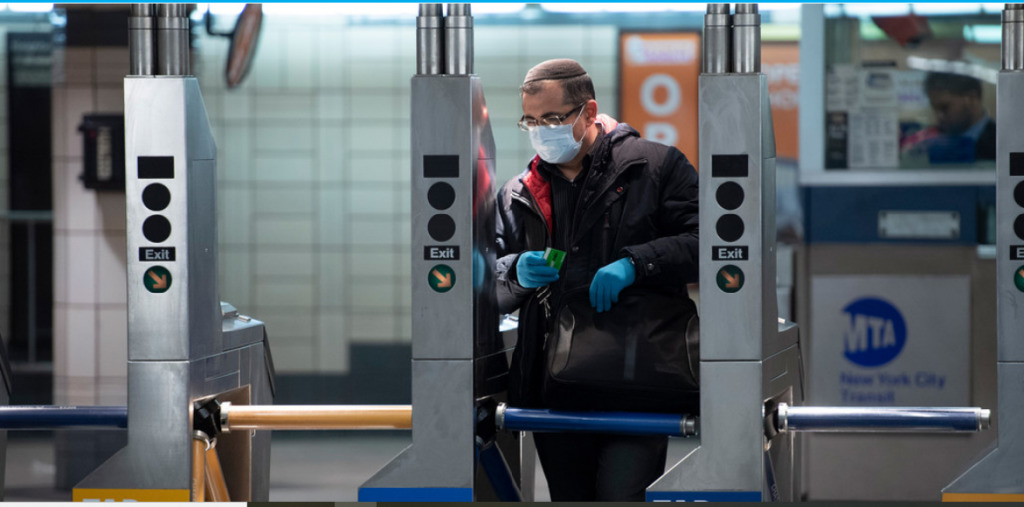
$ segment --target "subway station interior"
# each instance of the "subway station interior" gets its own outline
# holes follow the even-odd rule
[[[0,499],[19,502],[136,501],[375,502],[560,501],[564,471],[545,449],[576,435],[660,441],[665,463],[627,501],[1024,501],[1024,43],[1024,4],[954,3],[486,3],[0,4],[0,453]],[[554,85],[587,75],[593,94],[558,110],[535,105]],[[597,476],[595,500],[619,500],[612,486],[636,466],[621,456]],[[516,206],[540,217],[545,243],[509,239],[528,226]],[[568,132],[576,148],[565,159],[551,154],[555,133]],[[590,286],[589,303],[573,303],[568,286],[575,276]],[[646,156],[610,169],[627,146],[642,146]],[[556,197],[570,187],[581,194],[575,212]],[[581,191],[566,170],[573,160],[583,164]],[[571,213],[567,243],[558,234],[562,207]],[[550,273],[553,278],[537,284],[527,273]],[[649,227],[654,237],[632,244]]]

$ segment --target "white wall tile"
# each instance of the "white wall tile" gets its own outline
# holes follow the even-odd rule
[[[280,31],[269,29],[262,29],[260,36],[260,40],[252,62],[248,79],[253,87],[261,89],[266,88],[280,88],[283,84],[282,80],[283,61],[287,57],[284,51],[284,36]]]
[[[398,253],[390,249],[373,250],[364,248],[358,251],[352,251],[347,257],[351,269],[350,274],[362,277],[380,277],[382,278],[394,276],[396,267],[401,260]]]
[[[409,109],[399,110],[399,93],[360,93],[357,100],[352,100],[351,109],[348,113],[348,117],[354,120],[357,125],[362,124],[361,120],[392,120],[409,118]]]
[[[107,86],[96,89],[96,94],[95,111],[103,113],[121,113],[124,109],[124,97],[123,86]]]
[[[287,58],[284,59],[284,85],[290,89],[309,89],[314,86],[316,69],[315,64],[317,57],[315,44],[316,38],[315,33],[304,29],[292,29],[287,31],[285,45]]]
[[[54,292],[53,296],[55,307],[59,304],[68,302],[69,298],[69,280],[68,251],[68,235],[63,231],[55,230],[53,240],[54,255],[53,256],[53,274],[54,284],[53,288]],[[55,328],[54,337],[58,336]],[[55,311],[55,320],[57,311]],[[3,292],[10,292],[6,290]]]
[[[91,233],[78,233],[67,236],[68,258],[67,266],[68,294],[67,302],[91,304],[95,302],[97,295],[96,283],[97,279],[97,266],[96,259],[97,251],[96,236]],[[71,331],[76,328],[70,327]]]
[[[271,349],[274,360],[275,370],[279,373],[307,373],[314,370],[316,364],[312,347],[305,343],[297,344],[290,341],[275,339],[274,335],[268,330],[270,334]]]
[[[286,311],[276,310],[264,310],[258,318],[265,319],[268,333],[277,340],[271,342],[273,347],[279,342],[286,342],[292,345],[297,345],[301,344],[312,350],[314,343],[314,320],[312,311],[307,308]],[[276,352],[274,352],[276,363]]]
[[[255,201],[258,205],[259,214],[307,214],[312,213],[316,205],[313,187],[306,185],[301,185],[294,187],[286,187],[281,185],[271,186],[260,186],[255,189]]]
[[[310,278],[320,275],[315,271],[313,261],[314,255],[311,251],[299,252],[279,252],[260,250],[255,253],[256,263],[256,272],[258,276],[294,276]]]
[[[547,59],[562,58],[578,58],[585,53],[585,31],[580,25],[535,25],[523,27],[522,36],[526,39],[525,50],[527,59],[533,61],[528,65],[531,67]]]
[[[349,354],[349,344],[344,332],[344,323],[346,316],[340,312],[321,312],[318,317],[318,334],[317,339],[319,344],[317,358],[317,370],[323,373],[346,373],[350,371]]]
[[[97,228],[107,231],[119,231],[123,233],[126,229],[126,199],[124,194],[120,192],[95,192],[98,210],[98,221]]]
[[[367,61],[371,62],[394,59],[400,52],[395,40],[399,30],[408,29],[403,27],[392,27],[352,26],[345,31],[347,52],[347,56],[350,61],[357,62]]]
[[[312,281],[300,282],[282,282],[257,279],[255,283],[256,293],[255,306],[262,308],[286,308],[290,309],[301,308],[309,308],[314,302]]]
[[[253,274],[251,269],[249,248],[225,247],[219,248],[219,288],[221,300],[231,303],[244,314],[251,314],[253,310],[253,296],[252,292]]]
[[[618,52],[618,28],[611,25],[591,25],[586,28],[587,36],[588,40],[587,45],[587,50],[590,56],[595,59],[603,59],[613,61],[617,58]]]
[[[412,331],[412,323],[411,314],[407,313],[403,313],[396,316],[396,319],[399,325],[399,330],[398,341],[402,343],[411,343]]]
[[[227,120],[246,120],[250,118],[251,114],[251,100],[254,100],[250,93],[237,90],[230,90],[223,93],[221,103],[222,101],[223,118]]]
[[[248,181],[254,177],[254,171],[252,167],[252,156],[250,148],[252,132],[250,126],[246,124],[232,124],[222,127],[223,139],[218,141],[218,173],[220,181]]]
[[[332,30],[319,30],[317,35],[319,48],[318,53],[318,71],[319,87],[336,89],[344,86],[344,76],[346,64],[345,55],[345,40],[344,29],[334,29]]]
[[[375,153],[361,152],[350,156],[347,170],[351,184],[357,185],[365,183],[393,183],[398,180],[397,175],[401,172],[408,172],[411,162],[407,160],[403,161],[387,153]]]
[[[346,243],[347,223],[346,210],[348,209],[345,199],[345,190],[339,187],[318,189],[318,203],[319,211],[317,220],[319,234],[318,239],[321,245],[342,245]]]
[[[474,51],[477,58],[477,63],[484,59],[501,57],[505,60],[519,56],[524,50],[521,26],[489,26],[484,29],[474,30]]]
[[[97,293],[96,302],[103,304],[127,304],[127,286],[126,271],[127,267],[126,254],[126,235],[122,232],[97,235],[97,275],[96,279],[97,287]]]
[[[91,377],[97,375],[97,336],[96,311],[92,308],[68,307],[66,313],[67,334],[65,344],[67,348],[67,355],[68,361],[66,375],[75,376]]]
[[[68,367],[69,337],[67,322],[68,310],[68,306],[65,302],[60,302],[55,298],[53,309],[53,353],[54,375],[66,375]],[[5,320],[4,325],[9,324],[9,320]],[[7,333],[3,336],[10,336],[8,328]]]
[[[351,296],[351,306],[356,312],[363,311],[375,311],[385,312],[392,311],[399,303],[395,285],[388,280],[380,282],[357,281],[350,284]]]
[[[398,327],[393,314],[372,314],[364,312],[355,312],[350,315],[350,342],[355,343],[378,342],[395,342],[398,334]]]
[[[94,82],[95,76],[95,48],[73,47],[68,47],[64,49],[64,83],[71,85],[90,85]]]
[[[97,309],[98,323],[98,358],[99,374],[110,377],[127,377],[127,307],[121,307],[117,308],[101,308]]]
[[[400,66],[396,63],[376,60],[370,61],[349,62],[343,76],[344,87],[368,90],[410,90],[410,80],[415,71],[400,72]]]
[[[384,187],[377,185],[350,185],[347,189],[348,193],[346,197],[350,203],[350,209],[361,214],[392,214],[398,212],[398,199],[404,196],[399,195],[395,188],[388,186]],[[408,201],[408,194],[406,194],[404,200]]]
[[[354,152],[363,153],[379,153],[384,154],[389,153],[393,155],[396,149],[401,149],[409,144],[409,140],[402,141],[401,134],[394,123],[374,120],[365,120],[360,122],[360,126],[348,129],[347,136]]]
[[[256,147],[259,152],[270,151],[301,152],[307,153],[313,150],[313,127],[309,125],[283,125],[263,124],[256,127]]]
[[[101,229],[101,222],[99,218],[99,207],[94,190],[86,189],[78,177],[83,170],[81,161],[72,161],[65,164],[55,164],[56,169],[63,166],[64,170],[63,174],[54,174],[55,178],[60,177],[65,179],[64,186],[66,204],[69,211],[65,225],[68,230],[83,231],[93,231]]]
[[[345,180],[346,172],[344,164],[347,155],[346,148],[348,142],[344,135],[345,130],[339,126],[321,125],[318,132],[319,140],[317,147],[318,178],[322,182],[340,182]]]
[[[350,224],[348,243],[359,246],[390,246],[394,244],[396,240],[396,232],[392,221],[380,220],[375,218],[371,220],[356,216],[352,216]]]
[[[343,307],[346,303],[346,295],[348,291],[347,264],[347,255],[340,252],[321,252],[318,256],[318,262],[317,281],[319,293],[318,302],[322,308],[331,307]]]
[[[65,156],[81,157],[83,153],[83,142],[81,134],[78,130],[83,115],[95,111],[93,89],[80,86],[69,86],[65,92],[65,110],[66,114],[65,133]]]
[[[268,153],[262,155],[255,160],[255,180],[262,182],[313,182],[313,162],[310,156],[292,154],[284,155]]]
[[[316,107],[318,118],[322,120],[342,120],[346,118],[345,109],[346,95],[340,91],[332,90],[321,90],[316,97]]]
[[[255,222],[255,241],[257,245],[275,245],[304,247],[312,244],[314,236],[312,219],[308,217],[258,217]]]
[[[62,157],[67,154],[67,140],[68,130],[66,124],[74,120],[63,113],[67,110],[66,89],[61,86],[55,86],[52,91],[51,96],[51,106],[52,110],[51,119],[52,122],[51,129],[52,136],[51,143],[52,154],[54,158]],[[6,119],[2,122],[6,126],[7,122]],[[6,104],[6,93],[3,98]]]
[[[256,120],[297,120],[308,121],[315,113],[313,95],[306,93],[283,93],[261,92],[252,99]]]
[[[234,187],[221,185],[218,191],[218,232],[221,244],[232,244],[236,245],[249,243],[252,219],[251,212],[250,197],[251,189],[244,187]]]

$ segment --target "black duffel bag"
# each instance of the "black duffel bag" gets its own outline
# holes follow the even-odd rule
[[[551,307],[551,315],[543,346],[543,371],[541,375],[541,402],[545,407],[554,409],[683,413],[697,415],[699,411],[699,323],[694,302],[684,295],[663,290],[631,287],[622,291],[610,310],[599,313],[590,305],[588,287],[566,291]]]

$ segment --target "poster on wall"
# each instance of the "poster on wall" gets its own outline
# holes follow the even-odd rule
[[[812,317],[810,333],[809,404],[847,406],[968,406],[970,385],[970,285],[968,276],[814,276],[811,282]]]
[[[696,168],[699,157],[698,149],[697,102],[698,80],[700,72],[700,34],[696,32],[621,32],[619,38],[620,116],[618,120],[632,126],[646,139],[677,147]]]
[[[776,145],[776,155],[778,159],[797,160],[799,155],[798,130],[799,104],[799,44],[795,41],[790,42],[764,42],[761,48],[762,72],[766,75],[771,104]]]

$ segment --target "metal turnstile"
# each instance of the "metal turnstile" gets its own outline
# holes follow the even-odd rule
[[[775,144],[766,78],[760,71],[760,18],[756,4],[737,4],[733,15],[728,4],[709,4],[705,18],[703,71],[699,79],[700,170],[700,219],[701,405],[698,446],[647,489],[648,501],[727,501],[794,500],[797,490],[793,471],[794,439],[791,432],[766,438],[765,419],[779,403],[798,404],[802,398],[797,325],[778,320],[775,272]]]
[[[499,329],[494,288],[495,239],[494,168],[495,148],[480,78],[473,74],[473,20],[468,4],[449,4],[446,18],[440,4],[420,4],[417,22],[417,73],[411,80],[412,221],[412,444],[360,487],[359,501],[462,501],[483,500],[510,489],[506,480],[500,486],[477,465],[511,462],[512,475],[521,488],[524,476],[521,466],[533,466],[521,459],[519,435],[495,435],[491,415],[495,400],[505,389],[507,360]],[[499,446],[506,449],[502,456],[494,452]]]
[[[1024,136],[1020,135],[1024,127],[1024,4],[1007,4],[1003,12],[1002,69],[997,78],[997,105],[999,124],[997,132],[996,221],[997,353],[998,412],[996,426],[998,433],[997,445],[943,490],[943,501],[1024,501],[1024,381],[1024,341],[1020,338],[1024,332],[1024,313],[1020,309],[1024,302]]]
[[[112,500],[187,501],[195,498],[191,483],[194,402],[213,395],[237,405],[272,403],[272,371],[263,323],[238,313],[237,309],[219,301],[216,212],[216,148],[196,77],[190,76],[187,9],[184,4],[134,4],[129,19],[131,74],[125,78],[128,328],[128,444],[78,484],[74,491],[75,501]],[[215,445],[233,501],[267,501],[269,482],[269,432],[242,432],[222,437]]]

